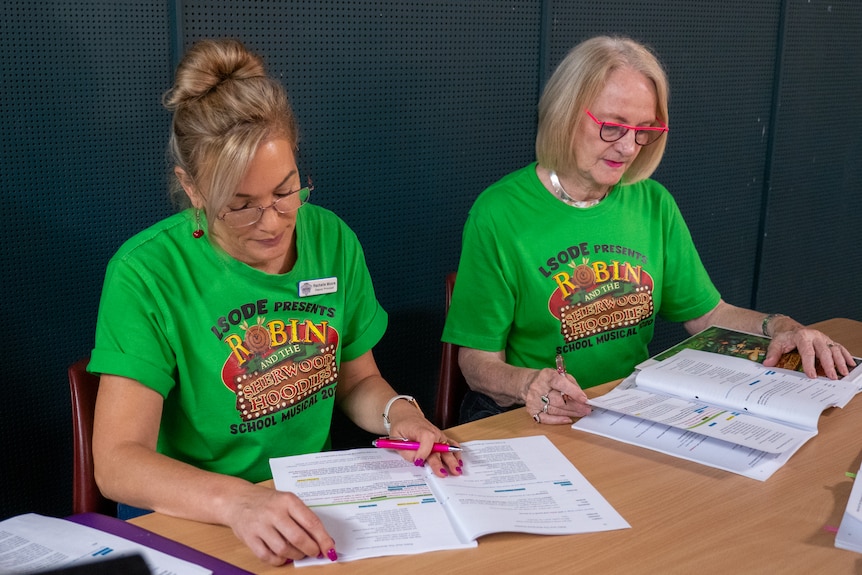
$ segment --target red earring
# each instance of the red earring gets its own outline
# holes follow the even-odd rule
[[[195,221],[197,226],[192,235],[196,239],[203,237],[204,233],[201,223],[200,210],[195,208]]]

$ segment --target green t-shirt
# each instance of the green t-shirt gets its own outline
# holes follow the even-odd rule
[[[171,216],[129,239],[109,262],[98,315],[95,346],[88,369],[92,372],[132,377],[165,397],[157,449],[162,453],[204,469],[257,482],[271,477],[268,458],[325,450],[329,445],[329,433],[340,362],[359,358],[380,340],[386,329],[387,315],[376,298],[360,244],[348,226],[332,212],[309,203],[298,212],[296,229],[298,257],[294,268],[286,274],[266,274],[232,258],[208,238],[193,239],[194,219],[190,210]]]
[[[600,204],[584,209],[568,206],[552,196],[538,179],[535,162],[501,179],[479,195],[466,221],[456,283],[442,338],[446,342],[486,351],[505,351],[507,364],[532,368],[555,367],[555,355],[562,352],[568,370],[584,388],[629,375],[636,364],[648,357],[647,345],[653,337],[655,314],[680,323],[704,315],[718,304],[720,297],[703,266],[686,225],[673,198],[660,184],[651,180],[616,186]]]

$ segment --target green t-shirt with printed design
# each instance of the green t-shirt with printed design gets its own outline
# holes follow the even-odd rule
[[[647,359],[656,313],[671,321],[682,322],[702,316],[718,305],[720,296],[703,266],[688,229],[672,196],[658,183],[650,179],[629,185],[617,185],[599,205],[583,209],[566,205],[549,193],[538,178],[534,163],[504,177],[482,193],[471,208],[465,227],[456,283],[442,339],[466,347],[488,351],[505,351],[507,364],[532,368],[555,367],[555,354],[562,353],[568,370],[584,388],[629,375],[640,361]]]
[[[327,450],[339,365],[371,350],[385,332],[388,317],[376,298],[361,246],[351,229],[331,211],[308,203],[297,213],[297,264],[286,274],[266,274],[234,259],[205,237],[194,239],[195,222],[190,209],[170,217],[130,238],[109,262],[98,315],[95,346],[88,369],[95,373],[115,374],[137,380],[165,397],[158,442],[159,452],[207,470],[243,478],[255,482],[271,477],[268,458]]]

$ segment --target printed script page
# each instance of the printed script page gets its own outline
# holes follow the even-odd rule
[[[512,439],[463,442],[464,475],[434,480],[434,486],[441,500],[465,537],[477,538],[485,534],[506,531],[548,535],[585,533],[629,528],[628,524],[545,435]]]
[[[460,539],[451,526],[447,515],[428,485],[425,471],[404,460],[397,452],[384,449],[369,448],[318,453],[271,459],[270,464],[276,489],[295,493],[317,514],[335,541],[340,562],[380,556],[413,554],[436,550],[475,547],[477,542],[469,539]],[[306,558],[295,563],[298,567],[329,563],[328,559]]]
[[[294,492],[318,515],[336,542],[340,562],[378,556],[412,554],[437,550],[476,547],[476,538],[487,533],[510,531],[540,534],[571,534],[627,528],[627,523],[545,436],[461,443],[465,475],[437,478],[426,468],[418,468],[393,451],[375,448],[328,452],[270,459],[276,490]],[[307,558],[296,562],[297,566],[328,563],[328,559]]]
[[[140,553],[154,575],[205,575],[213,572],[202,567],[106,532],[66,520],[30,513],[3,520],[0,524],[0,573],[33,573],[96,562],[102,559]]]
[[[842,380],[810,379],[798,372],[766,367],[748,360],[689,349],[685,349],[672,357],[648,367],[636,374],[638,387],[738,410],[780,421],[805,429],[816,430],[818,420],[823,410],[831,406],[844,407],[858,391],[855,383]]]
[[[578,420],[572,427],[577,430],[584,431],[626,443],[646,448],[676,457],[731,472],[762,481],[767,479],[789,460],[798,447],[776,455],[692,432],[607,410],[596,408],[591,414]]]
[[[767,419],[753,416],[740,410],[731,410],[698,402],[651,392],[638,387],[625,389],[617,387],[605,394],[587,401],[590,405],[681,429],[770,453],[781,453],[798,447],[816,434],[816,430],[804,430]]]

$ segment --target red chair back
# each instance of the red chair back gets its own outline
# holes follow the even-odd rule
[[[95,482],[92,449],[92,441],[96,398],[100,381],[99,377],[85,371],[90,358],[84,358],[71,365],[68,369],[68,373],[71,396],[73,435],[73,513],[96,512],[115,517],[117,513],[116,503],[104,497]]]
[[[460,369],[458,362],[458,354],[460,346],[443,341],[435,413],[436,423],[442,430],[458,424],[461,403],[469,387]],[[450,272],[446,278],[446,287],[445,310],[448,314],[456,277],[456,272]]]

